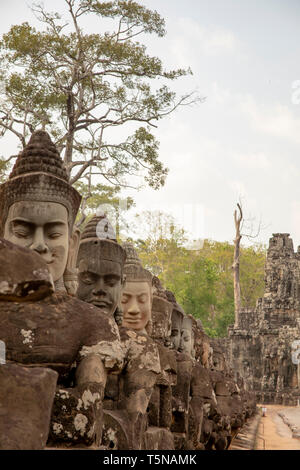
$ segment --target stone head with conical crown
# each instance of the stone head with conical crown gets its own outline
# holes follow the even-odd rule
[[[64,277],[73,270],[79,242],[79,232],[73,230],[74,223],[81,201],[81,196],[70,184],[61,159],[55,145],[46,131],[37,131],[32,134],[28,144],[19,154],[8,180],[0,186],[0,236],[20,246],[26,247],[35,251],[44,259],[52,276],[57,290],[65,290]]]
[[[123,326],[138,331],[150,334],[151,336],[152,324],[152,306],[153,296],[152,279],[153,277],[150,271],[144,269],[132,244],[128,243],[124,243],[123,246],[126,252],[126,260],[124,268],[124,271],[126,279],[122,294],[121,304],[123,312]]]
[[[100,216],[94,216],[87,224],[82,234],[80,244],[77,260],[78,272],[78,286],[77,295],[80,299],[92,304],[101,309],[103,313],[109,316],[114,316],[118,324],[117,316],[119,311],[121,291],[124,281],[124,277],[123,273],[126,254],[124,249],[117,242],[115,234],[113,229],[105,215]]]

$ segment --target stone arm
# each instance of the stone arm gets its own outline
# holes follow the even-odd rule
[[[108,372],[118,372],[123,366],[123,351],[121,347],[119,333],[114,323],[106,318],[99,324],[86,325],[87,331],[92,328],[90,336],[85,339],[85,346],[81,347],[78,356],[74,388],[60,388],[56,391],[56,395],[52,412],[50,441],[63,442],[73,445],[89,446],[94,444],[98,447],[101,442],[102,426],[103,422],[102,415],[102,405]]]
[[[128,413],[132,414],[137,413],[146,414],[147,409],[153,388],[157,380],[158,375],[161,371],[159,355],[157,346],[151,338],[143,334],[140,334],[126,328],[122,327],[120,329],[121,339],[124,351],[126,365],[122,375],[122,389],[121,394],[122,408],[127,410]]]
[[[52,412],[51,433],[51,440],[55,442],[64,442],[70,444],[89,446],[93,444],[99,446],[101,442],[102,424],[102,404],[107,376],[107,371],[104,365],[104,361],[96,354],[90,354],[82,359],[76,370],[76,383],[74,388],[58,388],[56,392],[54,404]]]

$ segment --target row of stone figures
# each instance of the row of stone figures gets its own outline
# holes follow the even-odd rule
[[[235,383],[222,355],[212,348],[208,338],[194,318],[185,314],[172,293],[164,289],[157,278],[143,268],[132,246],[118,244],[104,217],[92,217],[81,235],[74,225],[81,199],[79,193],[70,185],[57,149],[46,132],[36,131],[20,154],[8,179],[0,188],[0,339],[6,347],[6,363],[0,366],[0,449],[40,449],[57,447],[106,449],[227,449],[235,433],[256,408],[252,396],[244,390],[242,381]]]

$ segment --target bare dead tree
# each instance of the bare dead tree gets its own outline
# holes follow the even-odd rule
[[[237,208],[234,212],[235,231],[234,246],[234,254],[232,267],[233,271],[234,291],[235,324],[235,327],[238,327],[239,319],[239,315],[241,308],[241,296],[240,273],[240,246],[241,240],[243,236],[249,239],[256,238],[259,234],[262,228],[261,219],[259,222],[256,230],[254,232],[254,219],[255,218],[251,217],[246,220],[244,218],[241,201],[237,204]],[[243,233],[243,229],[245,229],[245,233]]]
[[[238,320],[239,314],[241,307],[241,301],[240,278],[240,242],[242,237],[241,232],[241,225],[243,218],[243,214],[241,204],[237,203],[238,211],[236,209],[234,212],[235,231],[234,248],[234,256],[232,268],[233,269],[234,291],[235,320],[235,327],[239,326],[238,325]]]

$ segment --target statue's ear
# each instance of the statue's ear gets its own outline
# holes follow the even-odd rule
[[[71,270],[77,267],[76,266],[76,265],[79,247],[80,239],[81,234],[79,229],[75,228],[72,233],[72,234],[70,238],[69,248],[69,252],[67,264],[67,269]]]

